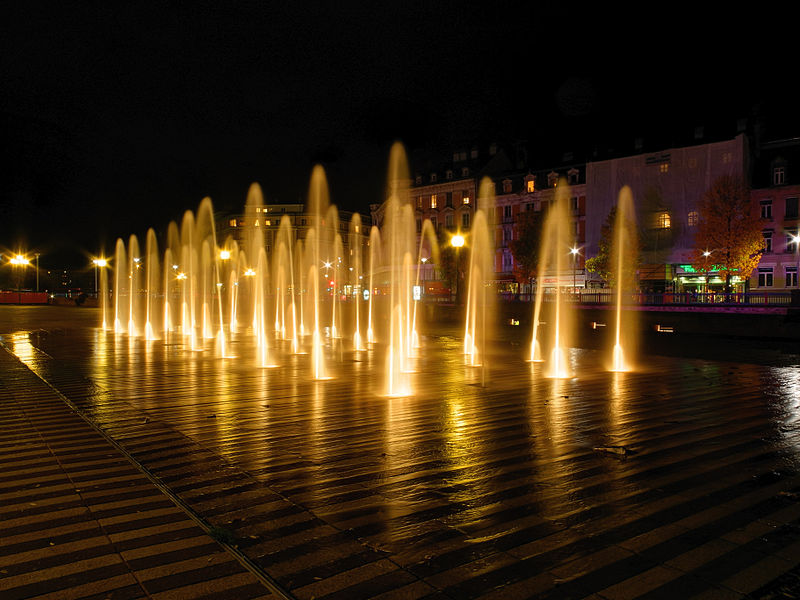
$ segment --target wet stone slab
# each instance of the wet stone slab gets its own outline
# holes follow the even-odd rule
[[[191,351],[179,335],[149,342],[100,330],[97,311],[43,307],[26,313],[0,310],[2,344],[77,407],[137,461],[279,583],[289,596],[300,598],[440,597],[445,598],[669,598],[687,597],[761,598],[796,585],[800,550],[800,365],[787,356],[778,367],[746,359],[736,362],[653,354],[640,357],[634,372],[608,373],[602,350],[574,349],[568,354],[573,377],[548,379],[541,364],[526,362],[522,343],[493,343],[484,369],[465,365],[456,328],[426,334],[408,381],[414,394],[393,398],[384,394],[385,347],[379,344],[364,352],[352,352],[346,340],[328,340],[324,354],[330,380],[313,380],[309,354],[292,355],[285,340],[273,340],[273,368],[259,368],[256,349],[247,334],[233,335],[225,359],[208,339],[202,351]],[[116,502],[132,498],[121,481]],[[113,469],[98,457],[97,469]]]

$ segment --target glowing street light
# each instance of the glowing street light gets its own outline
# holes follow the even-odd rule
[[[459,257],[460,250],[465,244],[465,240],[463,236],[459,234],[456,234],[451,237],[450,243],[456,250],[456,279],[455,284],[456,288],[455,292],[456,299],[456,303],[458,303],[458,295],[460,290],[459,281],[460,270]]]
[[[229,259],[231,254],[229,250],[221,250],[219,253],[219,258],[222,260],[227,260]]]
[[[570,252],[573,258],[573,293],[576,293],[577,290],[576,285],[576,269],[577,257],[581,249],[575,247],[570,248]]]
[[[95,282],[94,289],[96,295],[98,291],[98,268],[107,267],[107,260],[104,258],[97,258],[92,260],[94,266]]]
[[[31,263],[28,259],[21,254],[17,254],[9,259],[9,263],[14,267],[22,267],[22,276],[17,272],[17,292],[19,296],[21,286],[21,281],[24,276],[24,267]],[[21,304],[21,295],[19,300]]]

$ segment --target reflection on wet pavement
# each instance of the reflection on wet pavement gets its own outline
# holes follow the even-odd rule
[[[276,352],[278,368],[259,368],[256,350],[245,337],[231,339],[230,358],[219,358],[212,347],[193,353],[178,340],[155,341],[119,336],[95,328],[94,313],[72,309],[47,323],[26,314],[0,313],[2,344],[112,436],[132,456],[211,523],[232,532],[241,549],[295,597],[371,598],[389,592],[412,598],[440,592],[445,597],[650,597],[681,598],[704,592],[732,598],[755,594],[800,563],[800,373],[797,365],[778,366],[651,355],[640,360],[640,371],[609,373],[598,350],[573,349],[569,355],[575,378],[548,379],[541,364],[525,362],[520,345],[493,346],[486,373],[465,364],[457,334],[425,337],[413,380],[414,397],[381,397],[382,346],[354,354],[335,341],[327,347],[332,380],[310,380],[307,355]]]

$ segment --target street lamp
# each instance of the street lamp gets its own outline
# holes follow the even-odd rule
[[[28,265],[31,262],[21,254],[14,255],[9,261],[15,268],[19,267],[23,268],[21,277],[18,273],[17,276],[17,286],[18,300],[21,304],[21,298],[20,294],[21,290],[21,280],[24,276],[24,267]]]
[[[704,268],[705,272],[705,293],[706,297],[705,299],[707,302],[709,276],[708,265],[708,257],[711,255],[712,251],[706,250],[701,254],[704,256],[705,260]]]
[[[573,247],[569,250],[573,258],[573,294],[577,294],[576,277],[576,269],[577,257],[580,251],[580,249],[576,247]]]
[[[96,295],[98,292],[98,268],[107,266],[107,260],[103,258],[97,258],[92,261],[94,265],[95,277],[95,282],[94,289]]]
[[[795,246],[796,261],[795,280],[795,287],[800,288],[800,230],[798,230],[798,235],[790,234],[792,241]]]
[[[459,281],[460,270],[459,257],[460,248],[464,246],[465,242],[464,238],[461,234],[457,234],[452,236],[450,242],[452,247],[456,248],[456,282],[455,280],[456,292],[455,294],[456,298],[456,303],[458,303],[458,295],[460,290]]]
[[[34,254],[35,258],[35,265],[36,285],[36,292],[39,292],[39,260],[40,252],[39,254],[38,252]]]

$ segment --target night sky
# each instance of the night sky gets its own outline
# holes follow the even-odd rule
[[[134,233],[143,236],[149,226],[161,231],[208,195],[220,211],[242,208],[250,182],[260,182],[268,202],[303,202],[313,164],[325,166],[333,202],[342,207],[366,212],[370,203],[380,202],[385,182],[389,148],[396,139],[410,148],[442,147],[473,138],[526,139],[549,149],[637,134],[643,127],[670,130],[768,112],[774,124],[797,124],[784,75],[776,78],[776,67],[796,55],[780,49],[789,39],[770,28],[768,47],[741,29],[735,32],[702,15],[643,16],[545,10],[533,3],[405,2],[390,3],[230,2],[137,2],[18,2],[0,9],[0,130],[3,142],[3,177],[0,183],[0,249],[40,251],[44,265],[85,267],[89,256]],[[740,28],[757,22],[738,20]]]

